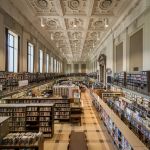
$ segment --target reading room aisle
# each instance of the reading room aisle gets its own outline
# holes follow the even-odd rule
[[[45,140],[44,145],[44,150],[67,150],[67,148],[69,141],[69,135],[71,132],[72,131],[82,131],[86,133],[87,139],[88,150],[116,150],[116,149],[110,136],[108,133],[106,128],[103,123],[98,117],[98,115],[94,108],[92,104],[91,98],[87,89],[86,92],[82,93],[81,96],[81,100],[83,103],[83,111],[81,125],[72,125],[69,123],[60,123],[55,124],[54,131],[54,135],[52,139],[49,139]]]

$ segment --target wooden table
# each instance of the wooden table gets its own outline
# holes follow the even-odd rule
[[[75,131],[71,132],[69,145],[68,148],[70,150],[88,150],[87,144],[86,141],[86,136],[84,132],[73,132]]]

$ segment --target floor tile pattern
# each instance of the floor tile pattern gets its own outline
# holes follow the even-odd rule
[[[103,123],[98,117],[98,115],[95,109],[92,105],[91,99],[87,90],[86,92],[81,94],[81,99],[83,102],[83,108],[84,108],[82,116],[82,124],[81,126],[76,124],[72,125],[69,123],[56,123],[54,129],[55,129],[53,138],[51,139],[46,139],[44,142],[44,150],[67,150],[68,143],[69,139],[69,135],[71,131],[84,131],[87,137],[87,140],[88,150],[116,150],[116,148],[112,141],[112,140],[105,127]]]

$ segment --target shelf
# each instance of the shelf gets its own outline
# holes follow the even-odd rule
[[[12,114],[14,115],[12,120],[10,121],[9,126],[11,129],[11,131],[26,131],[31,131],[31,129],[37,131],[39,130],[39,126],[40,122],[47,122],[49,126],[50,129],[51,127],[51,131],[54,131],[53,110],[53,104],[46,104],[39,103],[37,104],[4,104],[0,105],[0,110],[4,108],[4,110],[6,110],[7,115],[9,115],[9,113],[7,113],[8,110],[12,110]],[[19,116],[17,111],[13,112],[14,110],[14,106],[16,110],[19,110],[19,113],[24,114],[24,116]],[[29,111],[27,110],[31,110],[35,109],[35,107],[37,111]],[[2,114],[0,111],[0,116],[1,114],[4,115],[5,113],[3,110]],[[45,106],[45,108],[46,112],[43,111]],[[17,124],[21,121],[22,122],[21,124]],[[46,110],[50,110],[50,112],[49,112]],[[21,112],[20,110],[21,108],[22,110]],[[21,130],[20,129],[19,127],[21,127]],[[53,134],[54,133],[50,134],[53,135]],[[42,110],[42,112],[40,111],[41,110]],[[38,116],[41,115],[43,116]],[[47,129],[47,124],[46,127]],[[45,113],[45,115],[43,114]],[[23,125],[24,123],[24,127]],[[47,109],[48,108],[50,109]],[[21,120],[20,119],[21,117]]]
[[[140,149],[145,150],[149,150],[146,147],[137,137],[122,121],[107,105],[107,104],[103,102],[103,100],[99,98],[96,94],[94,94],[95,100],[100,105],[102,109],[110,118],[115,125],[120,131],[125,138],[129,143],[133,149],[140,150]],[[107,122],[106,123],[107,125]]]

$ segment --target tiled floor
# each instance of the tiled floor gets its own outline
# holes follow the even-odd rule
[[[44,150],[67,150],[67,147],[69,139],[69,135],[72,130],[77,131],[84,131],[87,137],[88,150],[114,150],[116,149],[113,143],[111,138],[108,133],[107,130],[103,124],[103,122],[99,120],[98,116],[97,118],[97,113],[93,107],[92,104],[90,97],[87,90],[87,92],[81,94],[81,99],[83,102],[84,109],[84,113],[82,115],[82,125],[72,125],[68,123],[59,124],[55,124],[54,130],[55,129],[54,133],[54,137],[51,139],[49,139],[45,140],[44,145]]]

